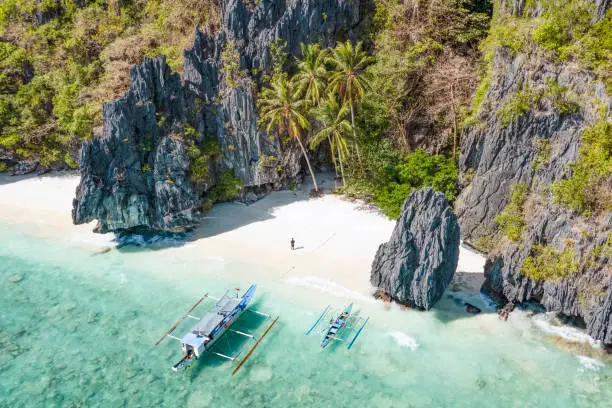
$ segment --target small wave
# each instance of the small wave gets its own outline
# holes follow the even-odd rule
[[[555,322],[554,313],[544,313],[546,314],[536,315],[533,320],[536,326],[548,334],[560,337],[570,342],[588,344],[596,348],[600,348],[600,341],[594,340],[591,336],[576,328],[563,325],[557,325],[550,322]]]
[[[580,363],[582,367],[578,369],[580,370],[578,371],[584,372],[584,370],[599,371],[600,368],[604,367],[604,364],[600,361],[586,356],[580,355],[576,356]]]
[[[114,234],[110,233],[103,234],[91,233],[77,233],[72,236],[71,243],[80,246],[84,246],[89,248],[100,249],[114,247],[115,245],[115,238]]]
[[[359,292],[353,291],[331,280],[312,276],[306,276],[304,277],[289,277],[287,280],[288,282],[299,286],[303,286],[315,288],[323,292],[332,294],[337,297],[350,298],[373,303],[376,302],[372,298],[365,296]]]
[[[395,331],[397,332],[391,332],[387,334],[392,337],[400,347],[404,347],[409,348],[414,352],[420,346],[415,339],[403,332]]]

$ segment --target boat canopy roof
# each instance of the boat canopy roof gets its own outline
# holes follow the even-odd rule
[[[222,320],[236,308],[242,299],[226,295],[221,298],[217,302],[213,308],[202,316],[198,322],[192,327],[189,333],[185,334],[181,340],[181,343],[190,345],[195,347],[199,347],[203,343],[209,340],[209,335],[219,324]]]
[[[206,336],[199,336],[193,333],[188,333],[181,338],[181,343],[184,344],[191,346],[195,349],[198,350],[201,346],[204,343],[210,339]]]

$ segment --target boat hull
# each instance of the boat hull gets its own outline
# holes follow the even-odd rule
[[[186,334],[181,341],[181,348],[185,354],[182,360],[175,364],[172,368],[175,372],[184,368],[196,359],[200,357],[206,352],[211,350],[219,339],[223,336],[233,323],[237,321],[247,309],[256,289],[256,285],[252,285],[243,295],[240,300],[230,312],[228,309],[223,310],[223,306],[219,306],[218,312],[208,313],[200,319],[200,323],[204,322],[204,327],[196,325],[191,332]],[[217,324],[210,321],[219,315],[224,316]],[[215,354],[231,359],[231,357]],[[214,323],[214,327],[209,325]],[[215,306],[217,307],[221,301]],[[208,320],[204,319],[208,316]]]

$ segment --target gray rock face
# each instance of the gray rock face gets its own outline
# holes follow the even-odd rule
[[[103,109],[103,136],[83,145],[81,150],[80,165],[81,180],[73,204],[73,221],[77,224],[98,220],[97,232],[120,231],[138,227],[148,227],[161,230],[173,230],[192,225],[197,221],[195,213],[200,200],[193,194],[188,175],[189,161],[182,143],[170,137],[180,124],[176,122],[168,123],[163,118],[173,119],[182,116],[183,105],[182,89],[179,76],[171,73],[163,58],[155,60],[147,60],[131,70],[131,87],[124,97],[114,102],[106,104]]]
[[[415,308],[428,310],[440,299],[453,277],[458,263],[460,239],[460,232],[456,217],[443,194],[430,188],[413,191],[403,205],[402,212],[389,241],[380,246],[373,262],[370,281],[376,287],[380,288],[395,301]]]
[[[299,44],[320,41],[326,46],[348,38],[355,39],[360,20],[360,0],[262,0],[248,5],[244,0],[228,0],[223,3],[223,20],[220,32],[214,37],[196,29],[194,47],[185,51],[183,78],[171,73],[163,58],[154,61],[148,60],[132,69],[130,89],[123,98],[105,105],[103,112],[103,136],[83,145],[80,158],[81,181],[73,207],[73,219],[75,223],[99,220],[98,232],[116,231],[139,227],[172,230],[190,226],[197,222],[196,210],[199,206],[199,196],[213,185],[220,170],[231,168],[247,187],[270,185],[277,188],[286,183],[299,180],[302,159],[300,149],[294,141],[283,142],[258,130],[255,97],[262,72],[271,72],[270,44],[277,39],[287,42],[289,57],[299,56]],[[183,145],[184,128],[188,125],[197,131],[196,142],[216,139],[221,149],[221,157],[209,166],[208,179],[193,186],[189,176],[190,163]],[[222,72],[222,53],[228,41],[233,41],[246,75],[235,87],[229,86]]]
[[[502,302],[538,301],[549,311],[557,311],[569,316],[583,319],[590,335],[607,343],[612,343],[612,272],[605,251],[599,256],[592,256],[606,245],[612,224],[612,213],[604,213],[594,217],[584,217],[553,203],[549,185],[565,177],[568,164],[576,160],[584,129],[601,119],[601,110],[610,118],[612,100],[591,72],[579,69],[573,64],[554,64],[532,53],[512,55],[508,49],[497,49],[494,59],[491,84],[480,111],[480,124],[467,129],[462,137],[463,142],[460,163],[464,187],[456,202],[456,211],[464,238],[473,242],[485,239],[497,244],[485,267],[485,290]],[[547,245],[558,251],[566,248],[568,241],[572,243],[581,270],[567,278],[539,283],[520,274],[521,267],[536,243]],[[545,98],[504,127],[496,113],[524,83],[532,89],[548,89],[553,82],[567,88],[566,95],[573,95],[581,107],[576,113],[560,113],[551,101]],[[525,183],[530,187],[524,215],[525,226],[520,243],[515,243],[502,239],[493,218],[507,206],[513,183]],[[524,2],[516,0],[507,5],[508,10],[520,10]],[[598,1],[596,5],[608,7],[607,1]]]

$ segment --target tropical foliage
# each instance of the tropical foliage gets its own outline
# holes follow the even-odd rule
[[[219,26],[220,10],[215,0],[57,0],[51,1],[29,0],[7,0],[0,2],[0,146],[21,159],[31,157],[48,166],[66,163],[73,167],[80,141],[90,138],[100,125],[102,104],[123,94],[129,85],[129,69],[145,57],[153,57],[164,54],[172,69],[181,70],[183,49],[191,45],[193,40],[193,27],[198,24],[214,30]]]
[[[609,186],[609,181],[612,174],[612,121],[602,119],[597,123],[585,129],[583,133],[577,161],[568,167],[568,177],[553,184],[552,189],[555,202],[587,215],[592,214],[598,210],[612,211],[612,193]]]
[[[576,273],[579,269],[579,265],[576,259],[577,255],[571,246],[561,251],[556,251],[552,246],[536,244],[532,249],[532,253],[525,260],[521,268],[521,273],[525,276],[535,280],[558,280]]]
[[[295,84],[281,75],[272,78],[271,87],[262,89],[259,98],[259,109],[262,121],[267,124],[266,131],[271,134],[273,130],[280,134],[287,133],[291,139],[296,140],[304,156],[314,184],[315,191],[318,191],[318,186],[306,151],[302,141],[302,132],[310,128],[310,123],[306,117],[309,107],[309,101],[301,97],[302,92]]]
[[[318,107],[314,112],[316,117],[321,121],[322,125],[321,129],[314,135],[310,141],[310,146],[313,150],[321,143],[326,140],[329,142],[332,160],[335,166],[337,160],[340,167],[340,173],[344,184],[346,184],[346,178],[344,172],[344,163],[350,155],[347,138],[352,136],[354,132],[354,128],[347,119],[349,108],[345,105],[341,105],[331,93],[327,100]]]
[[[517,183],[512,186],[510,200],[507,206],[495,217],[495,221],[499,226],[503,233],[511,240],[518,243],[521,238],[525,224],[523,211],[523,207],[529,187],[526,183]]]
[[[394,218],[399,217],[402,205],[412,190],[431,185],[435,189],[444,193],[447,199],[452,202],[457,194],[456,181],[459,172],[453,160],[441,155],[427,155],[421,148],[412,153],[408,155],[396,165],[389,177],[391,181],[376,190],[374,200],[381,209],[385,210],[388,216]]]

